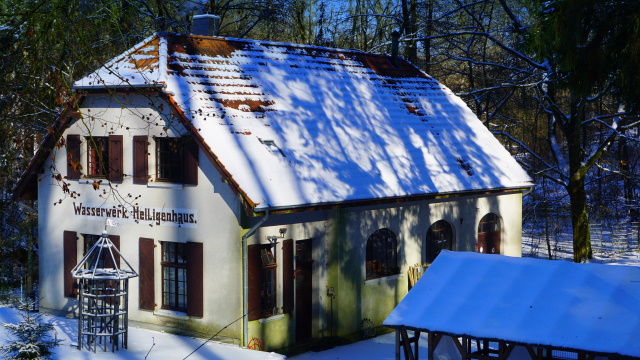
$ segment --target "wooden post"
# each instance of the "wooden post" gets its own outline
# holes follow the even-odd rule
[[[398,329],[396,329],[395,334],[395,340],[396,338],[395,344],[396,360],[400,360],[400,330]]]

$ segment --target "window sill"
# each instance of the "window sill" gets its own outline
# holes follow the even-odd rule
[[[258,320],[260,324],[261,324],[273,321],[279,320],[283,318],[284,318],[284,314],[280,314],[272,316],[271,316],[267,318],[262,318]]]
[[[146,184],[148,188],[162,188],[175,189],[179,189],[183,188],[183,184],[178,183],[164,182],[150,182]]]
[[[184,312],[177,311],[164,309],[154,311],[154,315],[164,317],[182,320],[188,320],[189,316]]]
[[[376,284],[383,282],[394,280],[398,279],[403,277],[405,275],[402,273],[399,274],[377,278],[373,279],[365,280],[365,285]]]

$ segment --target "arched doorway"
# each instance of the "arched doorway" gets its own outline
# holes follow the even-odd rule
[[[478,241],[476,247],[476,251],[480,253],[493,254],[500,254],[501,230],[500,220],[499,216],[493,213],[489,213],[480,220],[478,227]]]
[[[442,250],[453,250],[453,243],[454,243],[452,226],[446,220],[439,220],[432,224],[427,231],[426,242],[426,257],[425,261],[430,264],[432,263]]]

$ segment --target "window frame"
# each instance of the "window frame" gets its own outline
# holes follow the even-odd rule
[[[430,264],[434,261],[442,250],[454,250],[455,244],[454,228],[451,223],[443,219],[440,219],[430,225],[427,231],[426,240],[426,247],[425,262]],[[439,226],[447,225],[447,229],[439,228]],[[446,238],[447,234],[449,237],[445,239],[441,238],[443,233]],[[445,241],[444,246],[436,246]],[[438,252],[433,257],[434,250]],[[440,239],[433,239],[435,235]],[[435,245],[437,249],[433,249]],[[438,240],[435,243],[434,240]]]
[[[92,178],[107,178],[109,173],[109,137],[105,136],[90,136],[85,138],[87,145],[87,177]]]
[[[188,306],[188,268],[187,247],[186,243],[178,242],[160,241],[161,245],[161,308],[164,309],[182,312],[187,312]],[[173,279],[167,277],[167,271],[173,271]],[[179,293],[180,283],[184,283],[183,293]],[[179,253],[181,253],[183,261],[179,261]],[[183,304],[181,304],[181,296],[183,299]]]
[[[182,183],[184,179],[183,161],[185,148],[184,138],[180,137],[155,137],[155,181],[159,182],[174,183]],[[173,145],[176,149],[171,149]]]
[[[263,244],[259,246],[261,263],[260,270],[260,311],[263,318],[275,315],[273,310],[278,308],[277,295],[277,261],[274,246],[273,244]]]
[[[373,232],[366,241],[365,268],[365,279],[368,280],[386,277],[396,275],[400,273],[400,269],[398,265],[398,243],[396,233],[387,228],[382,228]]]

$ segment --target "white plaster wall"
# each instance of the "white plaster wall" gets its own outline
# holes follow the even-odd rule
[[[161,309],[161,249],[159,241],[202,242],[204,254],[204,317],[188,322],[186,316],[163,316],[161,311],[152,312],[138,309],[138,278],[131,279],[129,301],[130,319],[153,323],[215,331],[235,320],[241,314],[241,302],[238,297],[241,292],[240,275],[241,268],[234,259],[240,259],[240,245],[241,229],[239,225],[240,203],[227,184],[223,183],[219,174],[202,152],[199,156],[198,186],[156,183],[152,181],[147,184],[134,184],[131,177],[133,165],[133,142],[131,137],[135,135],[149,135],[149,173],[155,173],[155,143],[150,136],[178,136],[185,131],[174,119],[167,115],[169,107],[166,103],[142,96],[107,98],[88,98],[80,110],[84,119],[73,122],[64,134],[80,134],[83,139],[90,131],[93,136],[123,135],[124,173],[128,174],[121,183],[114,183],[111,190],[104,180],[97,191],[92,188],[93,179],[67,180],[70,190],[79,192],[75,198],[65,194],[51,174],[58,169],[62,175],[66,175],[66,147],[54,151],[55,160],[49,159],[39,183],[40,285],[42,307],[54,309],[75,310],[77,301],[63,296],[63,247],[62,239],[64,230],[75,231],[79,234],[100,234],[104,228],[105,218],[85,218],[74,215],[74,204],[100,203],[107,207],[129,204],[137,204],[142,207],[192,209],[197,211],[197,226],[193,228],[170,226],[163,226],[143,221],[139,223],[116,219],[122,227],[108,227],[109,234],[120,235],[121,253],[137,272],[139,268],[138,241],[140,237],[155,239],[155,285],[156,311]],[[221,335],[240,337],[241,326],[237,324]],[[82,164],[86,169],[86,143],[82,142]],[[78,261],[82,257],[83,241],[79,235],[78,246]]]
[[[359,330],[362,318],[372,319],[375,325],[380,325],[388,314],[408,291],[408,267],[417,263],[423,263],[426,255],[426,236],[428,229],[434,222],[444,219],[454,227],[455,251],[475,251],[479,220],[490,211],[500,216],[502,225],[502,255],[521,256],[521,193],[468,196],[411,202],[403,204],[358,207],[309,213],[271,215],[265,224],[248,240],[249,244],[267,243],[266,236],[280,236],[280,229],[286,229],[285,237],[279,239],[276,248],[277,259],[282,259],[282,239],[300,240],[313,238],[313,337],[329,336],[333,325],[333,335],[346,335]],[[373,232],[384,227],[393,230],[398,237],[398,258],[401,271],[399,275],[371,280],[365,280],[366,241]],[[289,317],[279,317],[277,329],[284,329],[295,324],[294,319]],[[282,307],[282,271],[281,266],[278,270],[278,306]],[[329,287],[334,287],[335,296],[333,300],[326,295]],[[254,324],[252,330],[256,331],[259,326]]]

